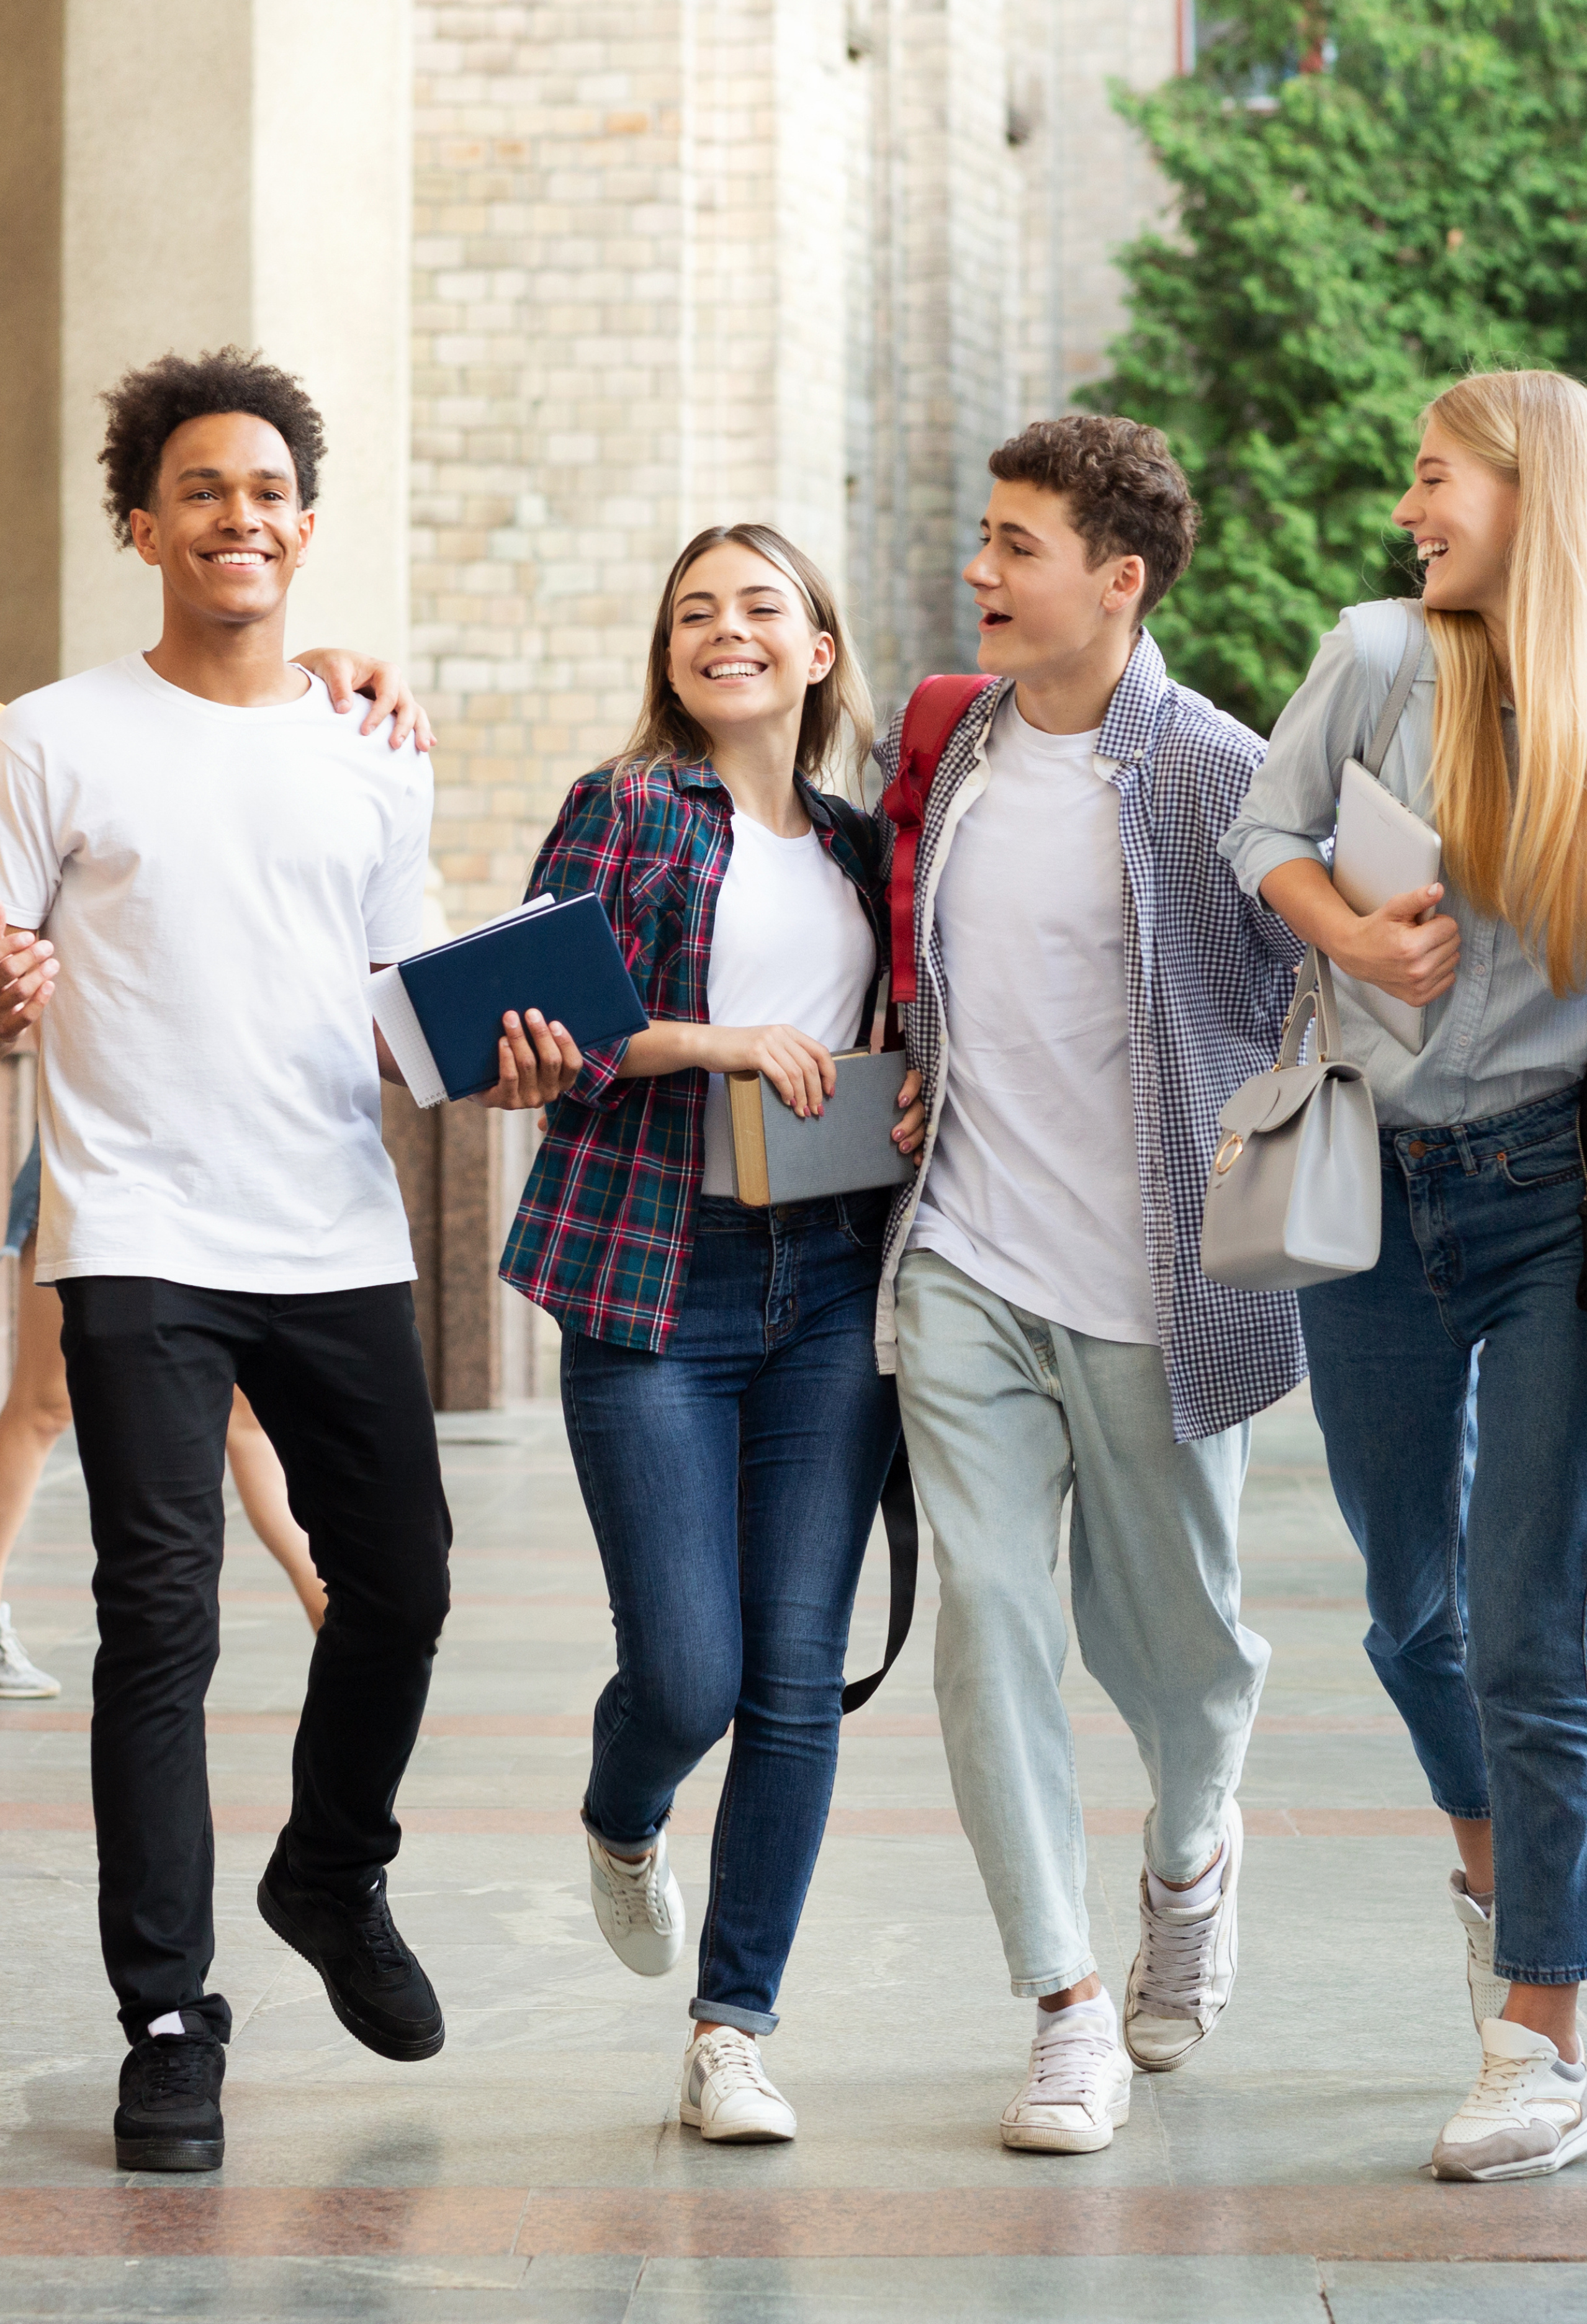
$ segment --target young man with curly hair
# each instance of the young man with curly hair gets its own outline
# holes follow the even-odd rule
[[[933,1531],[941,1586],[936,1683],[956,1800],[1000,1925],[1015,1993],[1038,2002],[1029,2080],[1001,2126],[1009,2146],[1076,2153],[1104,2147],[1127,2116],[1131,2070],[1171,2070],[1212,2031],[1232,1987],[1241,1828],[1234,1794],[1269,1651],[1241,1622],[1234,1536],[1252,1415],[1292,1387],[1305,1370],[1294,1300],[1220,1290],[1199,1273],[1199,1209],[1223,1101],[1276,1053],[1298,950],[1278,918],[1242,894],[1218,850],[1264,750],[1259,738],[1171,680],[1142,621],[1190,562],[1198,512],[1161,435],[1124,419],[1075,416],[1030,427],[994,454],[981,549],[964,572],[981,613],[980,669],[992,675],[956,719],[935,770],[900,766],[903,716],[880,746],[886,845],[911,833],[916,998],[901,1011],[928,1119],[922,1169],[890,1219],[878,1321],[879,1360],[896,1371],[912,1468]],[[1068,1640],[1056,1578],[1064,1500],[1069,1499],[1073,1621],[1085,1664],[1130,1724],[1154,1791],[1140,1888],[1141,1937],[1120,2023],[1089,1945],[1083,1815],[1060,1682]]]
[[[232,347],[130,373],[108,396],[107,505],[119,538],[161,574],[164,620],[157,646],[23,696],[0,716],[0,903],[12,933],[0,1038],[41,1017],[43,1185],[35,1273],[60,1292],[69,1384],[92,1518],[98,1628],[91,1752],[104,1956],[129,2043],[114,2131],[120,2168],[203,2171],[222,2162],[221,2084],[231,2011],[205,1984],[213,1955],[213,1840],[205,1759],[204,1697],[217,1655],[226,1425],[240,1385],[276,1446],[328,1597],[294,1748],[291,1812],[258,1889],[268,1924],[318,1969],[342,2024],[384,2057],[427,2059],[445,2039],[440,2005],[387,1907],[384,1872],[401,1840],[392,1803],[416,1737],[447,1603],[449,1526],[410,1286],[414,1271],[397,1180],[381,1143],[378,1060],[366,978],[417,943],[432,798],[426,760],[338,715],[325,683],[283,656],[287,592],[311,541],[322,424],[297,381]],[[509,1095],[554,1091],[561,1053],[547,1035],[531,1054],[513,1024]]]

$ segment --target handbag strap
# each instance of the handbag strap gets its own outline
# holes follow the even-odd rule
[[[875,1673],[844,1686],[840,1706],[845,1714],[863,1705],[874,1693],[891,1667],[909,1634],[915,1604],[918,1555],[918,1531],[914,1492],[905,1442],[901,1433],[881,1492],[880,1505],[889,1547],[890,1567],[890,1616],[883,1663]]]
[[[1426,632],[1424,609],[1420,599],[1400,600],[1406,611],[1409,633],[1406,649],[1361,762],[1374,778],[1379,779],[1388,748],[1405,709],[1420,665]]]
[[[1275,1071],[1297,1066],[1306,1033],[1315,1015],[1318,1030],[1318,1062],[1327,1064],[1342,1058],[1342,1044],[1330,963],[1315,945],[1310,945],[1297,975],[1295,994],[1285,1021],[1279,1055]]]

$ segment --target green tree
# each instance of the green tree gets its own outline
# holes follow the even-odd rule
[[[1151,621],[1175,676],[1266,732],[1342,605],[1416,587],[1407,544],[1387,519],[1411,471],[1421,406],[1462,370],[1539,364],[1587,374],[1587,0],[1253,0],[1209,40],[1195,74],[1115,101],[1145,135],[1177,198],[1172,229],[1142,236],[1121,254],[1132,321],[1111,352],[1113,373],[1084,399],[1164,428],[1204,509],[1204,538],[1192,570]]]

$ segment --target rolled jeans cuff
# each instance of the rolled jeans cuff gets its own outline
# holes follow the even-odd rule
[[[1010,1978],[1010,1989],[1016,1997],[1038,1999],[1066,1989],[1098,1971],[1094,1957],[1088,1953],[1076,1965],[1062,1972],[1034,1978]]]
[[[593,1821],[586,1805],[580,1805],[580,1819],[587,1833],[612,1854],[621,1856],[636,1852],[642,1853],[653,1846],[662,1829],[670,1818],[670,1808],[642,1835],[618,1840],[610,1836]]]
[[[749,2034],[770,2034],[775,2031],[780,2021],[777,2014],[751,2010],[696,1997],[688,2006],[688,2016],[697,2023],[716,2024],[731,2027]]]

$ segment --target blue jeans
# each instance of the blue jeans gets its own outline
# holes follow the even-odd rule
[[[1377,1268],[1299,1295],[1315,1401],[1339,1504],[1367,1563],[1368,1654],[1406,1722],[1438,1807],[1459,1819],[1492,1817],[1496,1877],[1496,1969],[1529,1984],[1578,1983],[1587,1974],[1587,1317],[1573,1304],[1582,1250],[1577,1211],[1583,1192],[1573,1088],[1500,1116],[1454,1127],[1383,1130],[1383,1246]]]
[[[894,1385],[876,1372],[872,1340],[887,1193],[754,1212],[725,1198],[703,1197],[687,1289],[671,1345],[661,1356],[570,1333],[563,1338],[562,1397],[577,1471],[603,1560],[614,1613],[619,1669],[598,1700],[584,1821],[596,1838],[620,1851],[643,1849],[669,1817],[676,1788],[732,1724],[734,1742],[717,1812],[693,2018],[766,2034],[823,1835],[836,1765],[844,1656],[859,1570],[899,1432]]]

